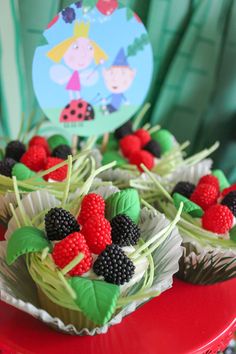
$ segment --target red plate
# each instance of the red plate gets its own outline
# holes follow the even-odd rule
[[[125,318],[121,324],[111,327],[107,334],[93,337],[79,337],[66,335],[56,332],[41,322],[22,312],[0,301],[0,348],[3,354],[27,353],[42,354],[94,354],[98,353],[119,354],[167,354],[214,353],[225,348],[232,337],[236,327],[236,278],[223,283],[209,286],[198,286],[185,283],[176,279],[173,288],[143,306],[134,313]]]

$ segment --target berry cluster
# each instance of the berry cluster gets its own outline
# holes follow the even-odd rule
[[[121,214],[116,216],[109,222],[105,217],[105,200],[99,195],[94,193],[90,193],[83,198],[79,214],[77,219],[69,212],[61,208],[53,208],[45,215],[45,228],[48,240],[57,241],[54,246],[52,256],[55,263],[59,268],[64,268],[82,252],[83,258],[79,262],[68,274],[72,276],[81,275],[87,272],[92,268],[95,274],[99,276],[103,276],[104,280],[110,283],[121,285],[130,280],[134,276],[135,267],[131,260],[126,255],[122,247],[127,246],[136,245],[140,237],[140,229],[127,215]],[[92,259],[96,259],[94,263]]]
[[[119,146],[123,157],[127,159],[130,164],[136,165],[139,170],[142,171],[141,164],[143,164],[150,170],[153,168],[156,162],[155,159],[157,159],[169,149],[173,147],[174,140],[173,136],[167,131],[163,129],[159,130],[159,134],[153,133],[155,134],[150,134],[147,130],[142,128],[135,131],[133,131],[132,127],[132,123],[129,121],[115,131],[115,136],[119,141]],[[163,132],[166,137],[167,141],[169,139],[172,141],[166,150],[165,145],[163,142]]]
[[[46,170],[57,165],[67,159],[72,153],[68,143],[66,139],[59,135],[54,135],[47,140],[41,136],[35,136],[29,141],[28,148],[21,142],[17,140],[9,142],[5,150],[5,157],[0,163],[0,174],[10,177],[14,176],[14,171],[18,170],[17,168],[13,169],[15,165],[19,165],[22,164],[28,168],[32,173]],[[67,175],[67,164],[44,176],[45,181],[50,179],[58,181],[63,181]],[[17,179],[22,180],[21,176],[16,175]]]
[[[222,190],[220,190],[220,182],[216,176],[210,174],[202,177],[196,186],[191,183],[182,181],[176,184],[171,194],[177,193],[182,195],[203,209],[202,226],[205,229],[218,234],[224,234],[230,231],[233,226],[234,218],[236,215],[236,184]]]

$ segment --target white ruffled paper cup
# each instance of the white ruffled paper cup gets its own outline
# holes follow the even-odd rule
[[[41,289],[37,292],[37,286],[30,276],[25,263],[25,258],[21,257],[14,265],[8,266],[5,261],[6,245],[5,241],[0,244],[0,299],[27,313],[53,327],[57,330],[76,335],[92,335],[106,333],[110,326],[120,323],[124,317],[136,310],[136,309],[150,299],[146,298],[141,300],[132,301],[123,307],[119,308],[108,323],[102,326],[86,325],[83,319],[78,327],[78,321],[74,321],[74,315],[66,308],[57,309],[57,311],[51,311],[58,315],[54,316],[50,313],[51,306],[54,307],[42,293]],[[147,292],[156,292],[160,294],[172,286],[173,276],[178,270],[178,263],[182,253],[181,244],[182,240],[176,227],[174,228],[167,237],[152,254],[155,268],[154,275],[154,279],[151,287]],[[163,214],[144,208],[141,212],[140,220],[141,236],[144,241],[146,241],[168,226],[169,222]],[[22,203],[27,214],[32,218],[41,211],[59,205],[59,201],[44,190],[44,192],[32,192],[22,199]],[[117,190],[110,186],[108,187],[100,187],[96,192],[106,197],[113,193]],[[142,284],[142,280],[123,290],[125,294],[132,295]],[[17,229],[17,225],[14,219],[11,219],[6,235],[7,240],[15,229]],[[15,211],[16,215],[20,218],[20,212],[18,207]],[[73,324],[68,321],[70,314],[73,319]],[[42,220],[40,219],[36,221],[40,224]],[[77,314],[77,317],[81,316]]]
[[[236,277],[236,242],[229,240],[229,234],[219,235],[202,229],[200,220],[192,217],[188,214],[187,218],[183,215],[178,225],[183,242],[184,251],[180,261],[180,268],[177,276],[183,280],[196,284],[200,284],[204,285],[217,283],[223,281]],[[173,174],[170,181],[173,187],[180,181],[185,181],[197,184],[200,178],[203,176],[211,173],[211,160],[205,160],[190,168],[186,168]],[[167,202],[165,213],[167,217],[172,218],[176,211],[174,206]],[[191,232],[195,230],[202,233],[201,237],[191,237]]]

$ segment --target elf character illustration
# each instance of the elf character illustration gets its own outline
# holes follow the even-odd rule
[[[105,84],[107,88],[112,94],[106,98],[102,100],[104,105],[102,107],[103,113],[108,114],[119,111],[123,104],[128,105],[129,103],[124,93],[130,88],[134,80],[136,74],[136,70],[130,67],[126,56],[123,48],[121,48],[116,56],[114,61],[111,67],[103,70],[103,76]]]
[[[69,93],[70,101],[75,100],[79,100],[81,97],[81,91],[83,86],[94,86],[98,80],[98,66],[104,63],[108,58],[107,54],[100,48],[98,44],[89,37],[90,23],[81,22],[75,21],[73,36],[61,42],[54,47],[47,53],[47,57],[56,63],[60,63],[63,61],[66,66],[61,64],[55,65],[50,68],[50,78],[55,82],[61,85],[66,85],[65,88]],[[95,68],[88,68],[95,63]]]

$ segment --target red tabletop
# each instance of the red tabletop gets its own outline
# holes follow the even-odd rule
[[[125,318],[121,324],[111,327],[108,333],[103,335],[80,337],[66,335],[55,331],[36,319],[0,301],[0,353],[5,354],[27,354],[31,353],[38,354],[146,354],[172,354],[215,353],[220,349],[224,349],[232,337],[236,327],[236,279],[210,286],[199,286],[188,284],[176,279],[173,288],[143,306],[134,313]]]

